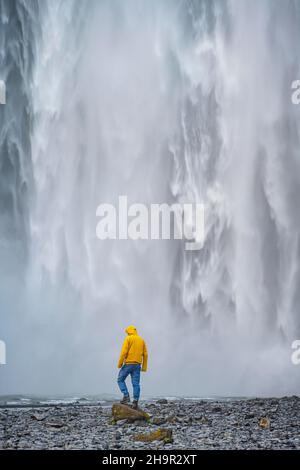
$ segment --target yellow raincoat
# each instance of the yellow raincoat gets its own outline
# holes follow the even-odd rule
[[[118,367],[121,368],[123,364],[133,364],[135,363],[142,364],[142,371],[146,372],[147,368],[148,354],[146,344],[143,338],[139,336],[135,327],[131,325],[127,327],[125,331],[128,335],[125,339],[122,348],[118,364]]]

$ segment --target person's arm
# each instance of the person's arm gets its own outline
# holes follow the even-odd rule
[[[129,344],[128,337],[126,337],[123,343],[122,349],[121,352],[118,363],[118,368],[120,368],[122,367],[124,362],[126,359],[129,349]]]
[[[144,340],[143,354],[143,358],[142,371],[145,372],[147,371],[148,359],[148,354],[147,347],[145,342]]]

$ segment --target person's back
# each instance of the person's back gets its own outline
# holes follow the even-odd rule
[[[143,338],[139,336],[135,327],[131,325],[124,331],[128,334],[124,341],[118,364],[118,367],[121,369],[118,376],[118,384],[123,396],[121,403],[126,404],[130,403],[130,399],[128,390],[125,381],[128,375],[131,375],[133,390],[133,394],[134,398],[132,407],[137,408],[140,394],[140,371],[146,372],[148,358],[147,347]]]

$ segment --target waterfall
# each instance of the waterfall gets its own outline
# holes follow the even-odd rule
[[[292,340],[299,339],[300,245],[300,219],[297,204],[300,193],[299,108],[291,102],[291,83],[300,76],[300,9],[297,0],[175,0],[157,1],[59,0],[53,1],[3,0],[0,6],[0,78],[7,84],[7,104],[0,108],[1,135],[0,140],[1,158],[0,177],[1,335],[7,344],[7,365],[1,369],[0,393],[115,393],[116,362],[125,326],[133,322],[149,344],[149,370],[143,384],[148,393],[200,395],[295,394],[299,388],[299,371],[290,361]],[[127,195],[130,202],[155,203],[193,202],[205,204],[205,241],[201,251],[186,251],[180,240],[98,240],[96,236],[96,207],[103,202],[117,204],[119,195]]]

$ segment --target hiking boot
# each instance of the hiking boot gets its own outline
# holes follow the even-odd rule
[[[138,409],[138,400],[133,400],[132,404],[132,408],[136,410]]]
[[[130,403],[130,396],[128,395],[129,396],[124,395],[121,401],[120,402],[120,403],[125,405]]]

